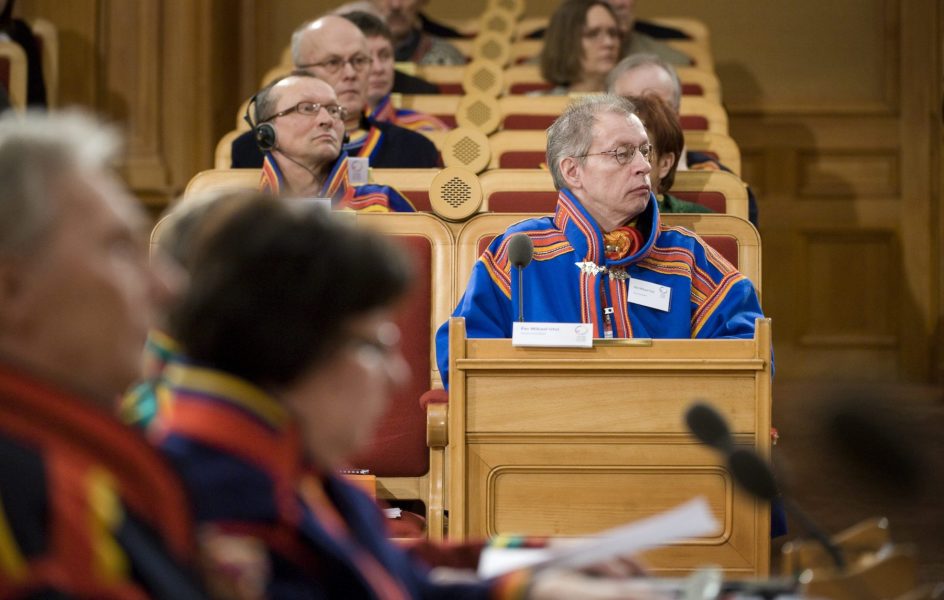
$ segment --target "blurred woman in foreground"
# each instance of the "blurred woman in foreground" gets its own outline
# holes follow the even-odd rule
[[[171,396],[170,407],[159,428],[159,444],[181,474],[203,534],[201,539],[208,584],[220,598],[564,598],[593,593],[600,598],[631,597],[624,585],[640,583],[551,571],[534,576],[522,569],[496,579],[430,577],[429,568],[386,540],[384,520],[374,501],[335,473],[350,455],[367,443],[395,388],[407,374],[393,315],[410,282],[410,267],[400,249],[380,237],[342,222],[338,216],[306,203],[261,197],[240,207],[191,246],[189,290],[169,315],[170,332],[180,343],[187,359],[167,366],[164,375]]]

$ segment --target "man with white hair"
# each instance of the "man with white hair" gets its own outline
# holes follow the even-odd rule
[[[670,105],[677,117],[680,113],[682,86],[674,67],[666,61],[653,54],[637,54],[625,58],[614,67],[607,77],[607,92],[624,97],[637,97],[652,93]],[[678,166],[678,171],[693,170],[720,170],[731,172],[730,169],[708,154],[685,149],[681,154]],[[756,197],[748,185],[749,220],[758,227],[758,210]]]
[[[464,317],[469,338],[509,338],[519,310],[527,321],[585,323],[592,326],[594,338],[752,338],[756,318],[763,316],[752,282],[693,232],[661,224],[658,206],[650,188],[650,147],[647,132],[628,100],[614,95],[593,96],[569,106],[548,130],[547,160],[559,197],[555,215],[517,222],[491,243],[474,267],[468,286],[452,316]],[[520,273],[511,266],[508,249],[511,238],[520,232],[532,239],[534,260]],[[449,369],[447,322],[437,333],[437,362],[445,384]],[[523,307],[518,304],[520,288],[526,289]]]
[[[136,432],[120,424],[112,413],[117,398],[138,375],[140,355],[150,323],[175,288],[171,268],[148,264],[148,223],[142,211],[108,167],[115,154],[117,138],[107,125],[73,113],[0,117],[0,349],[0,528],[5,546],[0,565],[0,595],[7,597],[33,594],[93,598],[118,597],[203,598],[180,565],[192,554],[189,510],[178,480]]]

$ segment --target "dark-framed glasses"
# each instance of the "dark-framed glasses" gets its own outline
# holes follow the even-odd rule
[[[589,153],[582,155],[574,156],[574,158],[581,158],[600,155],[608,155],[613,157],[620,166],[625,165],[631,162],[638,151],[645,160],[649,162],[652,151],[651,144],[646,143],[639,146],[625,145],[617,147],[611,150],[594,153]]]
[[[372,58],[363,54],[358,54],[346,59],[339,57],[332,57],[320,62],[301,65],[295,65],[299,69],[306,69],[314,67],[320,68],[331,74],[339,73],[345,64],[350,64],[353,69],[358,72],[362,71],[372,63]]]
[[[347,115],[347,110],[343,107],[337,104],[332,104],[324,105],[306,101],[302,101],[294,106],[279,112],[265,119],[263,122],[267,122],[286,115],[296,112],[302,115],[315,117],[319,113],[322,108],[334,119],[344,120]]]

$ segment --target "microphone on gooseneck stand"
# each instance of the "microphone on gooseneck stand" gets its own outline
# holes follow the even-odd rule
[[[523,273],[523,268],[527,266],[532,260],[534,250],[533,243],[530,237],[523,233],[518,233],[511,238],[508,245],[508,254],[510,263],[518,270],[518,322],[524,322]]]
[[[702,402],[697,402],[686,411],[685,420],[689,429],[698,440],[720,451],[726,458],[728,467],[735,482],[749,493],[758,498],[769,502],[779,498],[789,513],[793,515],[807,533],[820,543],[840,571],[845,570],[845,561],[841,551],[829,538],[794,501],[779,490],[775,477],[769,465],[751,448],[735,448],[729,427],[723,416],[711,406]]]

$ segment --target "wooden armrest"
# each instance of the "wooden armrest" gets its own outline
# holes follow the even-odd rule
[[[426,391],[420,399],[421,406],[425,407],[427,415],[427,446],[431,448],[445,448],[448,443],[448,429],[447,425],[448,405],[448,392],[440,389]]]

